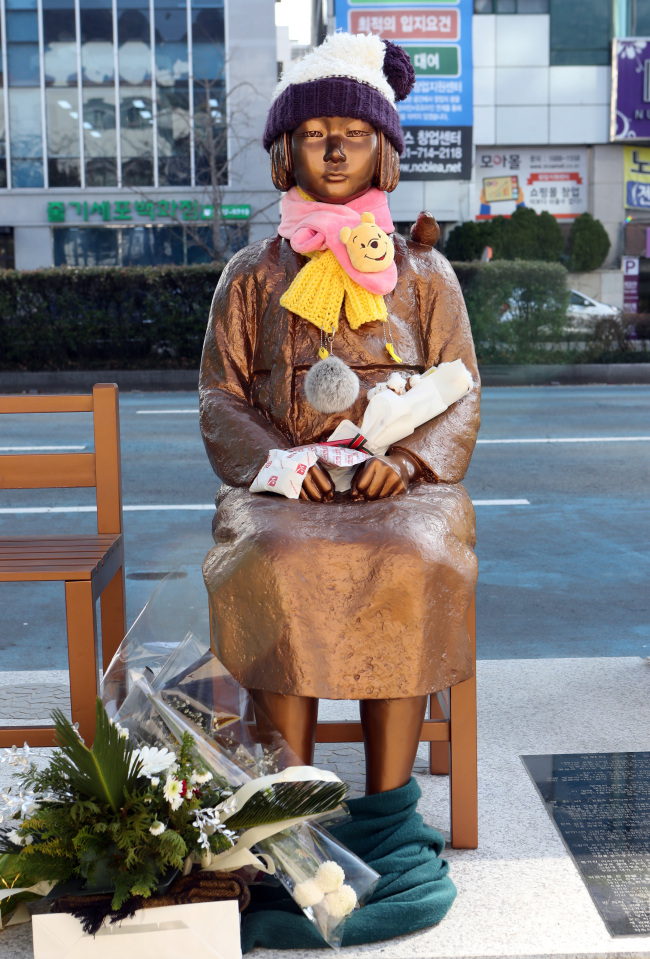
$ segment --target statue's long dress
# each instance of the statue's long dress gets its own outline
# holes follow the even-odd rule
[[[271,448],[287,448],[326,438],[344,416],[360,424],[369,388],[397,369],[385,350],[383,324],[376,320],[353,332],[342,315],[333,351],[357,372],[362,385],[358,401],[343,414],[323,415],[306,404],[303,377],[317,358],[320,330],[280,306],[279,299],[305,261],[280,236],[249,246],[229,261],[216,290],[205,341],[200,380],[201,427],[210,462],[222,481],[213,526],[215,544],[203,564],[210,597],[213,633],[220,659],[244,686],[280,693],[336,699],[403,698],[440,690],[472,676],[473,668],[465,619],[477,576],[474,510],[461,482],[467,470],[479,426],[479,378],[467,315],[454,273],[439,252],[395,237],[398,284],[386,300],[394,345],[407,375],[460,357],[474,376],[474,388],[467,396],[393,448],[411,452],[424,467],[425,481],[414,485],[403,495],[372,502],[353,503],[347,494],[337,494],[333,502],[321,504],[247,491]]]

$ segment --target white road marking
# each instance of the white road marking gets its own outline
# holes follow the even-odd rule
[[[167,410],[137,410],[136,413],[140,415],[156,415],[179,414],[194,414],[198,415],[199,411],[198,409],[171,409]]]
[[[51,507],[10,507],[0,508],[0,514],[8,515],[13,514],[75,513],[96,513],[96,506],[53,506]],[[147,504],[145,505],[126,505],[122,507],[125,512],[156,511],[215,511],[215,504]],[[478,506],[506,506],[531,505],[528,499],[494,499],[492,500],[474,500],[473,505]]]
[[[543,438],[515,438],[493,439],[478,439],[476,444],[533,444],[556,443],[587,443],[630,442],[646,442],[650,441],[650,436],[621,436],[617,437],[565,437]]]
[[[20,446],[0,446],[0,452],[25,452],[48,451],[70,451],[83,450],[87,448],[85,445],[48,445],[32,446],[22,445]]]
[[[473,500],[472,502],[474,506],[508,506],[531,505],[529,499],[495,499],[493,500]]]

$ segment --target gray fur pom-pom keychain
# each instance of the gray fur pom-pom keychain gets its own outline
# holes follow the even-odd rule
[[[307,399],[310,405],[319,412],[326,413],[338,413],[348,409],[357,399],[360,387],[359,380],[356,374],[342,361],[333,355],[329,355],[326,359],[321,360],[312,366],[305,377],[304,386]]]

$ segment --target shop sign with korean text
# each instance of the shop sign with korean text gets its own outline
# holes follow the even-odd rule
[[[135,224],[146,222],[211,222],[214,218],[214,206],[194,200],[184,199],[161,199],[151,200],[109,200],[81,199],[73,201],[50,201],[47,205],[47,218],[49,223],[67,223],[84,222],[91,223],[112,222],[119,223],[130,222]],[[221,208],[221,220],[248,220],[251,215],[251,207],[247,204],[223,204]]]
[[[473,107],[472,52],[472,0],[430,0],[423,2],[408,0],[335,0],[337,29],[355,33],[373,33],[399,44],[409,53],[417,77],[414,89],[405,101],[396,104],[404,134],[405,150],[400,161],[400,179],[405,180],[467,180],[471,179]]]
[[[635,145],[627,145],[623,148],[624,158],[624,206],[629,209],[635,209],[650,210],[650,146],[646,147]]]
[[[635,37],[637,38],[621,38],[613,40],[612,67],[612,87],[610,129],[610,141],[633,139],[650,140],[650,38]]]
[[[547,211],[557,218],[574,218],[588,209],[587,196],[587,149],[577,148],[520,148],[482,149],[476,153],[476,174],[477,220],[490,219],[500,215],[509,216],[520,206],[532,208],[537,212]]]

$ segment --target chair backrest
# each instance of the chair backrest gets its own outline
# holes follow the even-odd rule
[[[122,533],[122,507],[118,388],[116,384],[96,384],[91,395],[44,395],[40,396],[18,395],[0,396],[0,414],[51,413],[70,413],[89,412],[93,413],[94,453],[37,453],[0,455],[0,489],[96,488],[97,528],[99,533]]]

